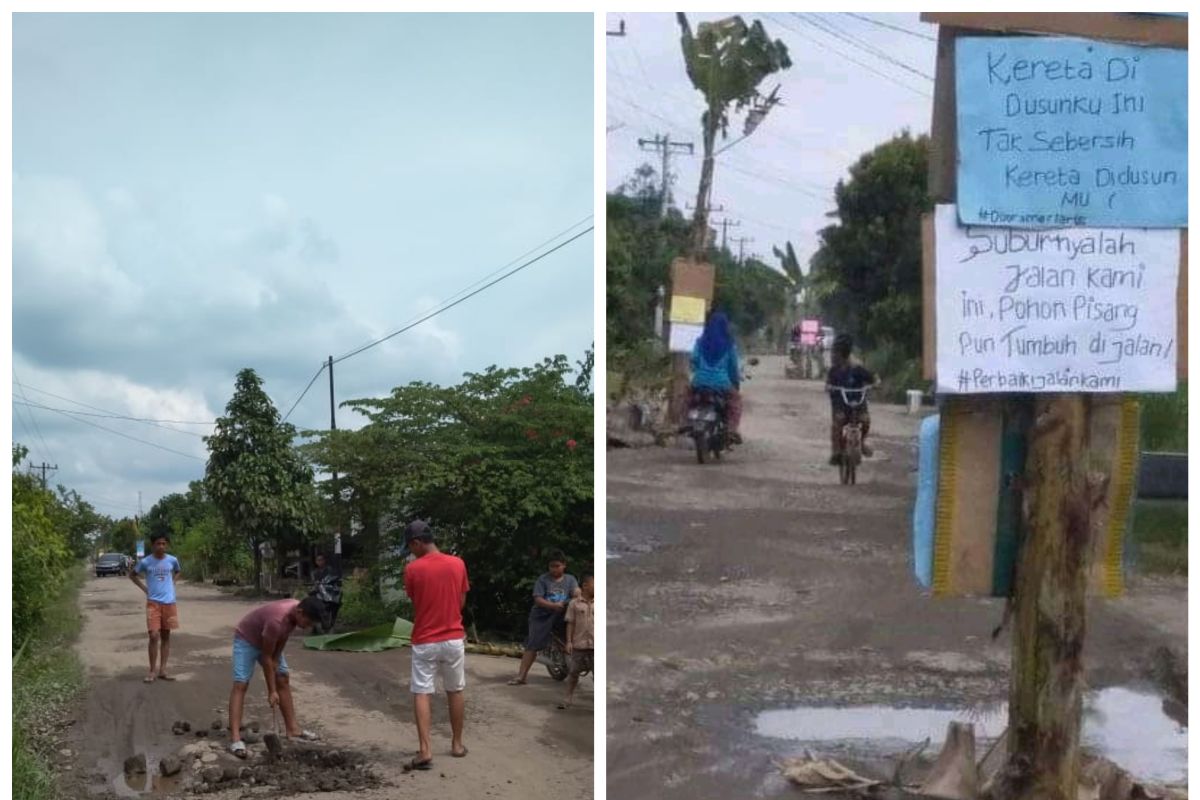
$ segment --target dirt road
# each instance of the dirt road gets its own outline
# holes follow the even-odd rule
[[[879,770],[927,728],[940,736],[948,714],[965,720],[971,709],[981,733],[995,726],[996,706],[1006,699],[1010,638],[989,635],[1002,616],[1001,600],[931,600],[911,578],[910,517],[915,484],[915,419],[892,407],[872,406],[876,457],[861,468],[858,487],[839,487],[834,469],[827,466],[828,401],[817,383],[785,380],[783,359],[766,358],[745,385],[744,445],[718,464],[698,466],[691,451],[674,447],[608,451],[608,796],[625,798],[790,797],[796,792],[778,777],[772,760],[811,749]],[[1086,657],[1089,685],[1100,692],[1089,720],[1115,705],[1128,713],[1163,713],[1147,677],[1154,648],[1171,645],[1186,659],[1186,582],[1136,582],[1127,599],[1093,604]],[[1167,719],[1161,749],[1179,748],[1178,726]],[[1121,748],[1101,735],[1123,733],[1106,729],[1094,737],[1108,753]]]
[[[583,679],[574,710],[556,710],[562,687],[537,666],[525,688],[504,685],[517,669],[515,660],[468,655],[466,742],[471,753],[463,760],[449,757],[449,730],[443,694],[434,704],[434,770],[404,774],[400,766],[417,749],[409,683],[408,648],[373,654],[306,651],[297,637],[286,648],[301,724],[322,734],[324,749],[363,755],[380,784],[373,788],[320,794],[333,800],[436,796],[451,799],[592,797],[593,695],[591,677]],[[159,758],[189,743],[202,745],[209,740],[171,734],[176,719],[205,727],[224,716],[231,683],[230,649],[233,626],[252,605],[203,585],[179,584],[180,629],[172,637],[171,669],[178,681],[142,684],[146,668],[144,602],[137,588],[124,578],[91,578],[83,590],[81,602],[85,623],[78,649],[88,671],[89,688],[63,768],[75,775],[78,797],[136,796],[124,780],[122,764],[131,754],[146,752],[152,773]],[[272,719],[260,669],[251,684],[246,717],[269,731]],[[295,796],[291,791],[260,787],[250,796],[237,789],[210,797]]]

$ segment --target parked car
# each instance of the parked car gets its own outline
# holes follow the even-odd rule
[[[95,566],[96,576],[101,577],[108,575],[114,575],[123,576],[127,574],[129,568],[127,562],[128,557],[118,553],[107,553],[98,557]]]

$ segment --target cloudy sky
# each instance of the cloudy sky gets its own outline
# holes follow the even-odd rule
[[[757,132],[717,157],[712,202],[726,210],[712,215],[741,223],[728,229],[730,237],[750,237],[744,248],[777,266],[771,247],[791,240],[804,267],[817,246],[816,233],[830,222],[824,215],[833,208],[833,187],[860,155],[908,127],[914,134],[928,132],[931,118],[936,26],[920,22],[917,14],[827,14],[776,12],[746,15],[747,20],[760,19],[771,38],[785,42],[794,66],[765,80],[760,87],[766,93],[779,84],[783,105],[772,110]],[[639,150],[638,140],[668,133],[674,141],[695,142],[696,156],[681,155],[672,161],[676,207],[694,204],[702,158],[700,123],[703,101],[688,79],[680,47],[680,29],[673,14],[608,14],[608,29],[615,31],[623,18],[627,35],[606,37],[607,77],[607,188],[614,189],[646,161],[660,169],[659,155]],[[691,26],[732,15],[728,13],[689,13]],[[737,114],[730,127],[730,136],[718,149],[741,136],[743,117]]]
[[[105,513],[120,516],[145,507],[203,474],[205,424],[223,411],[239,368],[254,367],[281,412],[292,405],[323,361],[391,332],[591,214],[593,202],[593,31],[591,15],[269,15],[17,15],[13,25],[13,437],[31,448],[30,460],[59,465],[53,479],[79,490]],[[593,340],[593,239],[590,233],[528,269],[418,327],[336,366],[338,399],[378,395],[411,380],[448,382],[491,364],[522,366],[558,352],[578,358]],[[302,428],[328,426],[328,385],[323,375],[290,418]],[[86,413],[181,421],[153,425]]]

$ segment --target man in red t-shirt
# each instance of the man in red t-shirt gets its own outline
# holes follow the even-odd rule
[[[432,713],[431,698],[435,691],[435,676],[440,674],[447,694],[452,732],[451,756],[466,757],[467,749],[463,743],[463,730],[465,715],[465,629],[461,618],[469,586],[465,564],[460,558],[440,552],[434,542],[433,531],[427,523],[417,520],[406,526],[405,543],[416,559],[405,566],[404,577],[405,592],[412,599],[414,620],[411,643],[412,656],[411,683],[420,752],[407,764],[407,769],[429,770],[432,763],[431,725]]]

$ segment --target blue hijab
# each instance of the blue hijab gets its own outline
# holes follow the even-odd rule
[[[728,318],[724,313],[719,311],[711,314],[698,341],[700,350],[705,360],[710,363],[716,363],[730,351],[733,345],[733,341]]]

